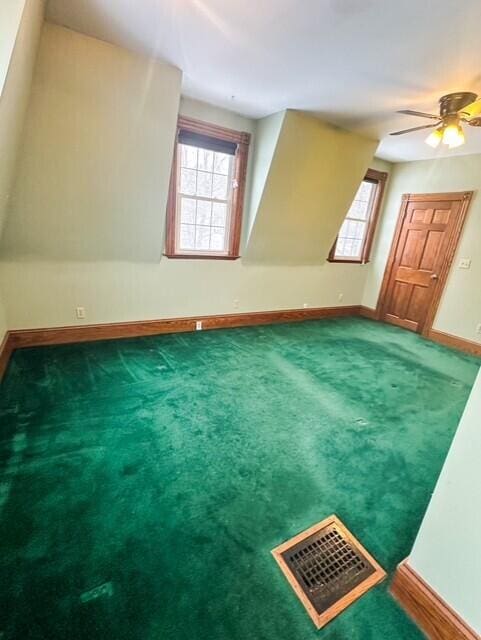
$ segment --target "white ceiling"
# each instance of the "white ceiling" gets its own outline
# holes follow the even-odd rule
[[[481,153],[481,128],[467,128],[467,144],[456,151],[433,150],[424,144],[425,131],[394,139],[386,135],[391,131],[428,122],[394,113],[400,108],[411,108],[437,112],[437,99],[443,94],[458,90],[470,90],[481,94],[481,0],[366,0],[49,0],[47,19],[94,37],[165,60],[181,68],[184,73],[183,94],[257,118],[287,108],[310,110],[329,122],[381,139],[377,155],[389,160],[409,160],[470,153]]]

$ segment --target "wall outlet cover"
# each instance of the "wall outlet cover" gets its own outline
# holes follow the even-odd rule
[[[202,321],[196,321],[196,329],[197,331],[202,330]]]
[[[76,315],[77,319],[85,319],[85,308],[83,307],[77,307],[76,310]]]
[[[469,269],[471,265],[471,259],[469,258],[462,258],[461,260],[460,258],[459,267],[461,269]]]

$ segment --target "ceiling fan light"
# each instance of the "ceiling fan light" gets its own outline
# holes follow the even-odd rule
[[[449,124],[444,130],[442,142],[450,147],[448,148],[454,148],[462,145],[465,141],[464,133],[462,129],[459,125],[455,124]]]
[[[441,129],[435,129],[435,130],[431,132],[427,138],[426,137],[425,141],[430,147],[437,148],[443,138],[443,133]]]
[[[460,125],[458,128],[458,134],[454,141],[449,143],[449,149],[452,149],[460,146],[464,144],[465,142],[465,135],[463,130]]]

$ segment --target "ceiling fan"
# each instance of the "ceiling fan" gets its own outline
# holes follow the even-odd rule
[[[435,148],[442,142],[452,149],[465,143],[465,137],[461,122],[472,126],[481,127],[481,101],[476,93],[468,92],[456,92],[441,97],[439,101],[440,107],[440,114],[436,115],[410,110],[400,110],[398,113],[432,119],[437,121],[431,124],[414,127],[389,134],[395,136],[433,127],[435,129],[426,139],[426,143]]]

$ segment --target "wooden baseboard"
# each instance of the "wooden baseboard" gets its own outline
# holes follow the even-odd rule
[[[390,588],[392,595],[411,618],[422,629],[429,639],[436,640],[481,640],[479,636],[471,629],[465,623],[413,569],[409,565],[406,559],[397,569]]]
[[[6,332],[1,344],[0,345],[0,381],[5,373],[12,353],[14,349],[12,340],[10,332]]]
[[[337,317],[360,316],[372,319],[378,319],[376,310],[366,307],[355,305],[351,306],[311,308],[207,316],[114,323],[39,329],[12,330],[7,333],[0,347],[0,381],[5,371],[10,357],[14,349],[18,348],[124,338],[170,333],[195,331],[197,321],[201,321],[203,330],[259,325]],[[431,329],[428,337],[436,342],[465,351],[474,355],[481,356],[481,345]]]
[[[481,356],[481,343],[479,343],[465,339],[446,333],[434,329],[430,329],[427,334],[427,338],[442,345],[454,348],[476,356]]]
[[[378,320],[378,315],[377,310],[369,307],[363,306],[361,305],[359,308],[359,315],[366,318],[374,320]]]
[[[10,338],[13,348],[17,348],[91,341],[145,336],[168,333],[196,331],[196,322],[201,321],[203,330],[249,326],[335,317],[357,316],[359,312],[359,306],[345,306],[343,307],[333,307],[298,309],[208,316],[114,323],[39,329],[13,330],[9,332]]]

